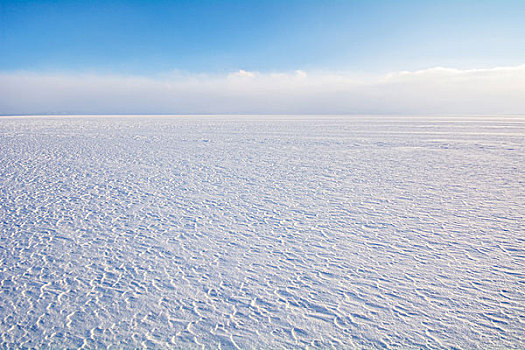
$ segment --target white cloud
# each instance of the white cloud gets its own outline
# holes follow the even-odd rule
[[[239,70],[239,71],[229,74],[228,77],[233,78],[254,78],[256,73],[243,70]]]
[[[75,114],[118,114],[141,113],[147,114],[222,113],[336,114],[371,113],[398,114],[525,114],[525,65],[520,66],[464,70],[437,67],[413,72],[396,72],[381,76],[363,78],[345,73],[326,73],[297,71],[289,73],[265,73],[241,71],[225,75],[181,74],[159,77],[94,75],[86,74],[44,74],[17,72],[0,74],[0,114],[70,113]]]

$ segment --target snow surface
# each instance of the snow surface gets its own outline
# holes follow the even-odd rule
[[[387,117],[231,117],[60,118],[0,118],[0,347],[121,347],[290,348],[525,348],[525,268],[524,213],[525,118]]]

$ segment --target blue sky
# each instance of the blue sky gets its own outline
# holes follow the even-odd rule
[[[224,72],[241,69],[262,71],[311,70],[345,70],[374,72],[442,66],[465,68],[520,64],[525,61],[525,1],[498,0],[494,1],[392,1],[264,1],[2,1],[0,11],[0,70],[75,71],[92,71],[145,74],[175,70],[195,72]]]
[[[333,113],[416,113],[429,111],[475,113],[525,113],[525,67],[525,0],[443,0],[439,1],[387,0],[219,1],[87,1],[0,1],[0,113],[131,113],[134,109],[143,113],[304,113],[311,111]],[[411,99],[421,99],[420,90],[436,98],[420,105],[410,104]],[[491,105],[480,107],[478,101],[493,101]]]

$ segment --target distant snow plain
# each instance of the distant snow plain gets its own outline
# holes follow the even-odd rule
[[[468,349],[525,348],[525,202],[523,177],[525,164],[525,117],[260,116],[116,117],[0,117],[0,347],[93,348],[287,348],[389,348],[396,349],[455,348]]]

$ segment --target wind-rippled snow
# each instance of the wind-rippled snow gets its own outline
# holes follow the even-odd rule
[[[379,117],[226,117],[59,118],[0,118],[0,347],[70,347],[235,348],[525,348],[525,247],[524,214],[525,118]]]

